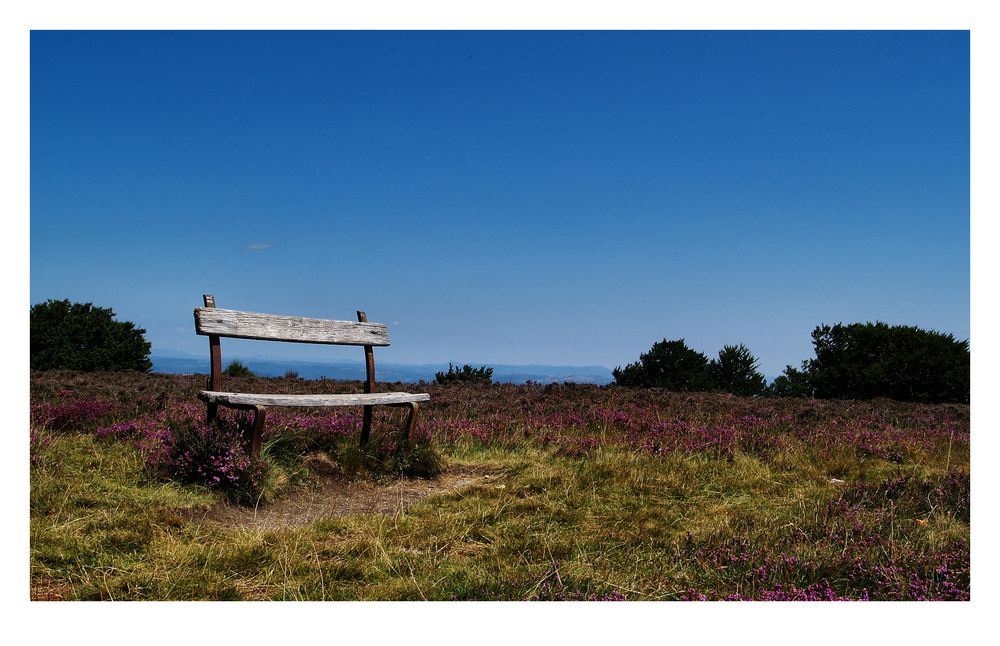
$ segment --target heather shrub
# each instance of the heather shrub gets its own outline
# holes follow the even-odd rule
[[[115,405],[105,401],[83,400],[72,400],[64,402],[48,404],[34,404],[31,409],[31,415],[33,423],[45,427],[54,432],[64,432],[85,431],[93,429],[97,423],[112,415],[115,411]]]
[[[159,464],[152,465],[162,474],[181,483],[202,485],[219,491],[235,502],[252,503],[260,496],[267,469],[261,460],[253,459],[249,453],[247,422],[243,420],[236,421],[220,418],[211,424],[195,420],[169,421],[170,442]]]

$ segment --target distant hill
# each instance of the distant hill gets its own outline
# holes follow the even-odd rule
[[[560,383],[567,382],[597,384],[606,384],[614,381],[610,369],[602,366],[563,366],[484,364],[493,367],[493,382],[522,384],[531,381],[542,383]],[[313,379],[363,380],[365,376],[364,364],[360,362],[315,362],[296,360],[279,361],[275,360],[235,357],[256,374],[262,376],[282,376],[289,371],[295,371],[300,378]],[[377,363],[376,368],[376,379],[381,382],[395,382],[416,383],[420,381],[434,382],[436,372],[446,372],[448,364],[405,364]],[[151,356],[154,372],[173,374],[208,374],[210,370],[208,357],[200,358],[161,356]]]

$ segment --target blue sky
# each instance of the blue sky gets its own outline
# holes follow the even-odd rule
[[[55,297],[96,303],[145,328],[155,353],[207,353],[207,340],[194,334],[191,310],[211,291],[221,307],[349,319],[357,308],[389,324],[393,345],[379,352],[382,361],[624,365],[661,338],[681,338],[712,357],[723,344],[747,343],[770,377],[811,355],[810,331],[819,323],[884,320],[969,336],[969,40],[967,32],[33,32],[31,40],[31,303]],[[301,358],[355,358],[356,349],[246,344],[248,354]]]

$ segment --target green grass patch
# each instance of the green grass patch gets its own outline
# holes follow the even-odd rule
[[[827,580],[839,596],[899,597],[914,577],[926,575],[937,553],[968,537],[967,502],[942,488],[948,475],[932,468],[877,462],[862,462],[854,484],[830,483],[833,464],[818,464],[809,456],[785,456],[774,463],[737,454],[730,460],[683,454],[653,457],[606,447],[586,458],[566,458],[534,445],[459,451],[449,459],[501,469],[505,475],[466,489],[427,498],[398,515],[329,518],[305,527],[254,531],[178,521],[176,512],[215,502],[208,490],[149,481],[139,456],[127,446],[96,442],[88,435],[57,437],[32,471],[31,511],[32,578],[66,583],[76,599],[561,599],[618,598],[657,600],[689,598],[695,595],[748,597],[783,586],[803,589]],[[852,574],[847,554],[896,568],[885,580]],[[895,551],[897,560],[878,551]]]

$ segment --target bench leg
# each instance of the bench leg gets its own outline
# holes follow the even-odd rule
[[[417,402],[407,402],[398,404],[387,404],[391,407],[407,407],[409,410],[403,430],[404,441],[408,441],[415,433],[420,406]],[[368,429],[370,429],[370,419],[366,417],[367,421],[367,425],[363,426],[360,444],[365,445],[368,440]],[[365,407],[367,412],[370,407]]]
[[[420,407],[417,402],[410,402],[406,404],[410,410],[408,415],[404,432],[404,440],[409,441],[414,436]]]
[[[254,405],[254,418],[251,442],[251,456],[256,459],[260,457],[261,441],[263,431],[266,417],[266,407],[261,405]]]
[[[218,412],[218,404],[212,403],[207,403],[207,423],[210,424],[216,420]]]

